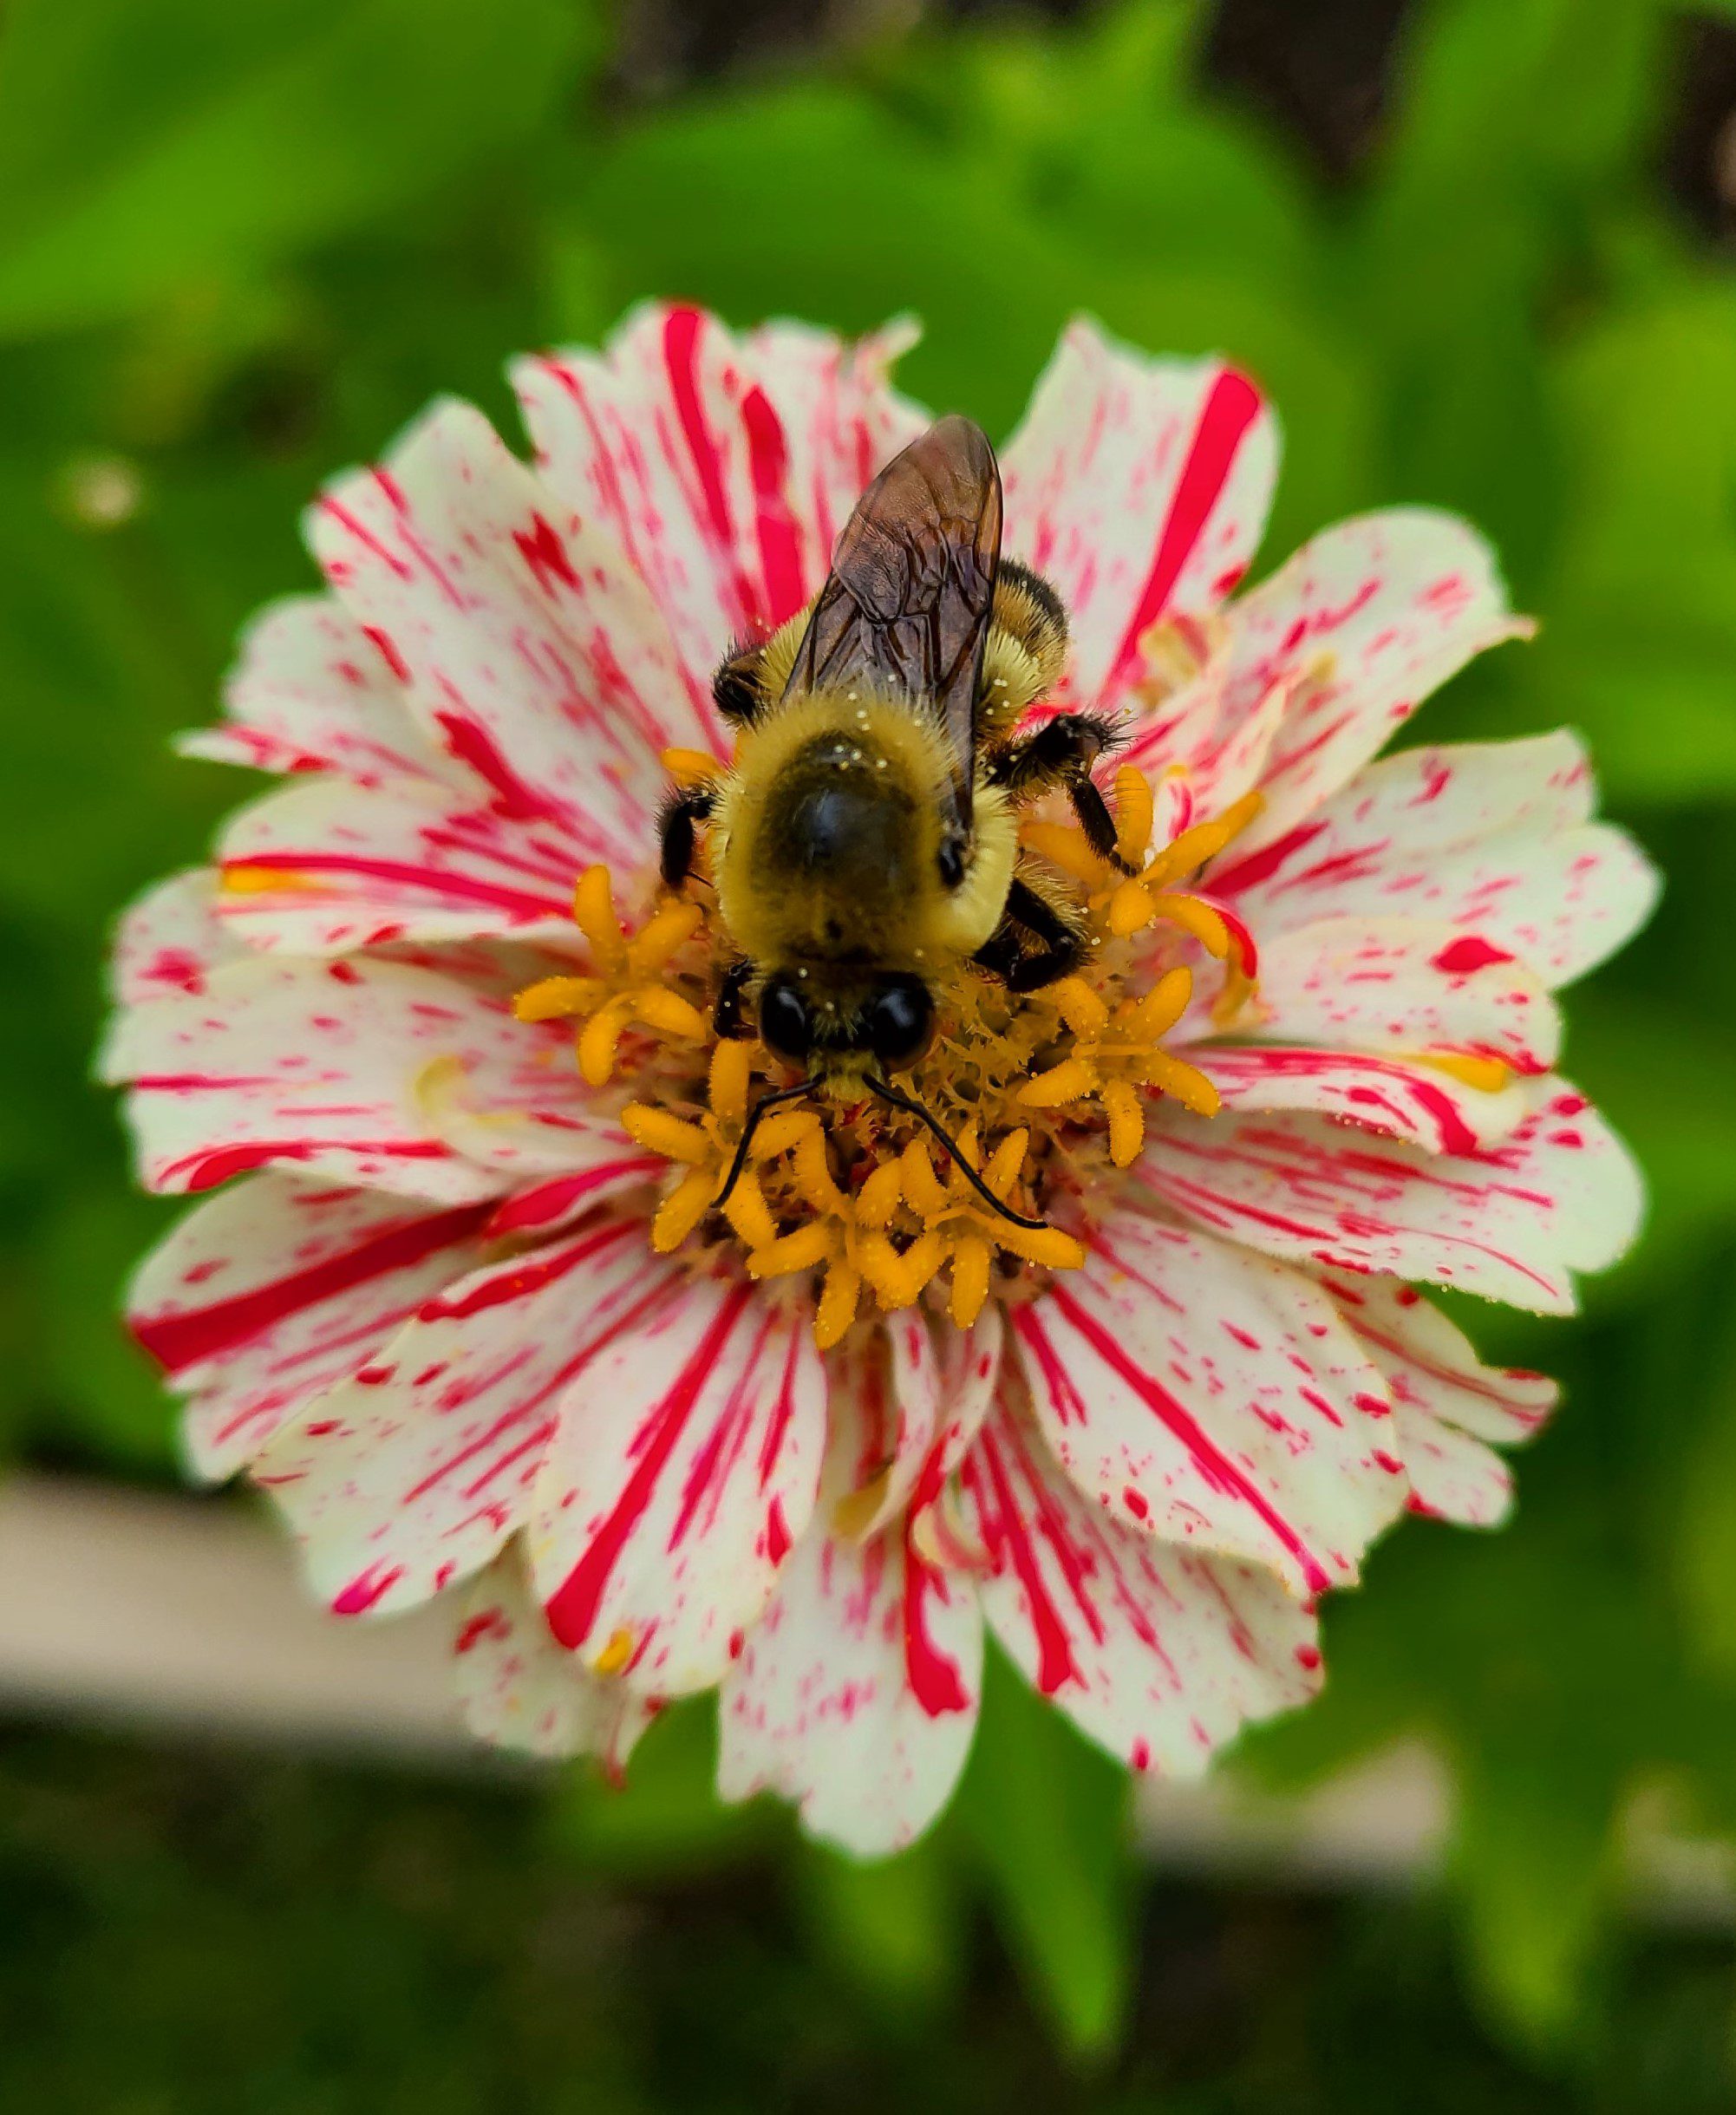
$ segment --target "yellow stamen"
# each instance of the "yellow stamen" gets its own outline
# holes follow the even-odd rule
[[[1100,884],[1107,865],[1092,848],[1081,832],[1069,826],[1041,821],[1025,823],[1021,831],[1021,842],[1064,873],[1092,887]]]
[[[661,760],[663,768],[678,787],[689,788],[707,784],[721,776],[727,767],[711,753],[673,746],[662,751]]]
[[[1129,1167],[1137,1158],[1145,1140],[1144,1109],[1136,1090],[1124,1080],[1111,1080],[1103,1084],[1100,1095],[1108,1118],[1111,1161],[1118,1167]]]
[[[615,1631],[592,1663],[594,1670],[599,1675],[608,1676],[620,1673],[631,1659],[635,1642],[632,1633],[624,1627]]]
[[[605,988],[600,979],[575,976],[552,976],[519,991],[513,1002],[514,1011],[519,1021],[532,1022],[570,1016],[589,1010],[594,1002],[599,1002]]]
[[[1185,830],[1152,859],[1143,878],[1152,888],[1160,888],[1188,873],[1194,872],[1220,853],[1256,818],[1263,805],[1263,795],[1256,789],[1247,793],[1214,818]]]
[[[842,1257],[832,1263],[825,1273],[815,1322],[815,1341],[820,1351],[829,1350],[841,1340],[854,1321],[859,1299],[861,1282],[858,1271]]]
[[[1149,783],[1135,766],[1121,766],[1115,774],[1113,806],[1116,823],[1117,850],[1130,865],[1141,859],[1149,844],[1155,818],[1154,797]]]
[[[1499,1058],[1468,1053],[1432,1050],[1398,1054],[1400,1061],[1419,1064],[1438,1070],[1480,1092],[1495,1093],[1504,1089],[1513,1076],[1512,1068]]]
[[[701,1165],[715,1150],[715,1141],[704,1126],[650,1104],[630,1104],[622,1113],[622,1124],[630,1138],[649,1151],[691,1166]]]
[[[963,1329],[972,1327],[980,1315],[989,1294],[993,1251],[988,1240],[975,1233],[961,1237],[955,1248],[951,1269],[949,1307],[952,1320]]]
[[[281,891],[318,892],[324,885],[316,877],[298,871],[245,863],[233,863],[219,868],[219,885],[225,893],[244,894]]]
[[[517,1016],[529,1022],[571,1016],[584,1022],[576,1045],[580,1071],[591,1087],[606,1086],[616,1068],[622,1036],[635,1023],[663,1039],[687,1044],[703,1041],[708,1022],[695,1004],[670,986],[669,969],[671,959],[695,934],[705,915],[697,904],[681,901],[662,903],[636,934],[628,937],[617,917],[608,869],[599,865],[585,870],[575,889],[574,917],[592,949],[595,974],[545,977],[519,993],[513,1004]]]
[[[1165,891],[1154,894],[1150,899],[1153,915],[1177,924],[1200,942],[1209,954],[1222,961],[1228,954],[1230,947],[1230,931],[1222,915],[1198,898],[1185,893]]]

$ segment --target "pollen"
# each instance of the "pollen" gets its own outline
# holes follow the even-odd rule
[[[590,974],[549,976],[519,992],[513,1004],[519,1019],[530,1022],[571,1016],[584,1022],[576,1041],[579,1070],[591,1087],[605,1087],[615,1071],[622,1037],[634,1023],[664,1039],[697,1044],[708,1035],[706,1019],[691,1000],[672,988],[668,973],[672,956],[700,930],[704,914],[697,904],[673,898],[662,902],[637,932],[629,937],[616,911],[609,871],[599,865],[585,871],[576,887],[573,918],[589,943],[593,966]]]

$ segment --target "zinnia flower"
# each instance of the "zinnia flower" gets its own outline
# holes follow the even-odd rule
[[[717,1041],[710,1013],[731,948],[709,888],[659,889],[659,802],[728,756],[709,672],[806,606],[871,475],[928,422],[888,382],[897,332],[852,346],[789,324],[738,336],[688,307],[647,307],[603,352],[530,358],[514,371],[536,457],[526,467],[466,404],[441,402],[373,469],[338,480],[307,519],[326,591],[270,609],[246,636],[221,724],[186,747],[284,778],[225,827],[213,865],[158,887],[123,922],[108,1076],[126,1085],[146,1184],[205,1198],[143,1266],[130,1300],[134,1329],[187,1400],[186,1452],[205,1478],[245,1470],[284,1510],[333,1609],[384,1616],[451,1591],[458,1687],[481,1734],[546,1754],[595,1751],[617,1768],[663,1700],[717,1688],[722,1793],[782,1792],[816,1832],[865,1852],[907,1842],[945,1804],[972,1738],[987,1629],[1040,1692],[1134,1768],[1192,1772],[1243,1723],[1304,1701],[1321,1680],[1315,1604],[1404,1509],[1488,1525],[1510,1501],[1503,1447],[1535,1429],[1554,1393],[1536,1374],[1489,1368],[1413,1280],[1557,1314],[1635,1233],[1641,1187],[1622,1146],[1558,1074],[1556,991],[1622,943],[1648,911],[1654,880],[1628,839],[1594,819],[1587,760],[1572,736],[1376,753],[1472,656],[1522,635],[1485,545],[1451,516],[1400,508],[1343,523],[1232,601],[1258,544],[1277,457],[1274,421],[1250,382],[1219,362],[1153,362],[1074,324],[1003,454],[1007,548],[1059,591],[1073,641],[1059,704],[1114,715],[1128,739],[1101,770],[1121,861],[1112,865],[1057,808],[1027,823],[1025,850],[1074,894],[1096,943],[1075,975],[1021,998],[971,969],[953,975],[916,1086],[960,1137],[955,1159],[898,1110],[816,1100],[769,1117],[724,1211],[716,1204],[750,1105],[787,1076],[753,1040]],[[964,1163],[1024,1222],[991,1209]]]

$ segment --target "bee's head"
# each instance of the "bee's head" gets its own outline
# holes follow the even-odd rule
[[[932,995],[923,980],[911,973],[881,974],[843,1000],[836,994],[814,992],[796,971],[773,970],[761,985],[758,1009],[760,1037],[776,1057],[820,1072],[849,1068],[848,1060],[873,1061],[884,1071],[900,1071],[915,1063],[927,1049],[934,1035],[935,1010]]]

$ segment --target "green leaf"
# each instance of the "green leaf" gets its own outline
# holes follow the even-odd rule
[[[93,323],[135,311],[189,281],[247,271],[393,209],[538,128],[579,63],[582,16],[555,0],[329,0],[306,10],[274,1],[247,29],[230,28],[184,81],[168,80],[160,97],[133,98],[126,69],[143,52],[147,81],[162,81],[160,58],[147,49],[155,10],[109,0],[95,12],[55,0],[29,0],[9,15],[0,59],[0,197],[12,200],[0,213],[0,339]],[[184,0],[163,10],[170,40],[198,44],[193,25],[251,15],[250,9],[190,12]],[[131,118],[115,142],[94,141],[76,113],[86,102],[97,110],[120,104]]]
[[[1504,1726],[1491,1720],[1482,1728],[1477,1751],[1461,1769],[1459,1812],[1450,1863],[1473,1975],[1499,2027],[1541,2053],[1560,2052],[1589,2012],[1591,1981],[1616,1894],[1614,1823],[1622,1782],[1603,1757],[1563,1741],[1563,1727],[1517,1711]]]
[[[917,2024],[944,2007],[956,1993],[965,1956],[958,1873],[943,1838],[936,1833],[897,1857],[865,1864],[812,1844],[799,1844],[793,1854],[793,1883],[820,1951],[885,2019]]]
[[[990,1653],[981,1722],[958,1800],[959,1821],[983,1876],[1006,1946],[1065,2049],[1081,2066],[1097,2064],[1113,2053],[1124,2026],[1136,1966],[1126,1772],[1082,1738],[1057,1710],[1034,1694],[998,1653]]]

